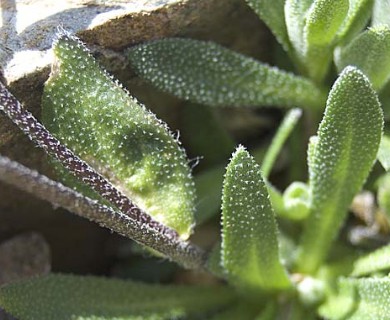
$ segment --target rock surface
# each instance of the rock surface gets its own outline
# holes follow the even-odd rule
[[[0,285],[16,281],[23,279],[46,274],[50,271],[51,266],[50,249],[44,238],[40,234],[34,233],[24,233],[7,240],[0,244],[0,263],[1,267],[0,272]]]

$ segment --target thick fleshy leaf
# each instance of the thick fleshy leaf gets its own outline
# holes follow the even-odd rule
[[[233,155],[226,172],[223,190],[222,202],[222,264],[225,270],[228,281],[241,288],[255,289],[281,289],[289,287],[290,283],[285,270],[280,261],[278,248],[277,227],[273,210],[270,203],[267,188],[261,175],[260,168],[249,154],[243,147],[239,147]]]
[[[308,169],[309,177],[313,176],[313,169],[315,154],[315,149],[318,143],[318,137],[316,136],[311,136],[309,140],[309,142],[307,152],[307,157]]]
[[[203,104],[215,106],[263,106],[267,105],[290,106],[296,106],[310,108],[322,108],[325,98],[324,93],[308,80],[267,65],[213,43],[184,39],[166,39],[148,43],[132,48],[129,52],[130,61],[138,74],[160,89],[181,98]]]
[[[246,0],[249,5],[255,12],[260,18],[269,28],[273,33],[278,41],[283,47],[287,51],[289,51],[290,45],[288,37],[287,32],[284,16],[284,6],[285,0]]]
[[[373,0],[349,0],[349,7],[347,15],[337,33],[337,39],[343,43],[347,43],[353,39],[366,25],[371,16],[372,10]]]
[[[296,220],[301,220],[306,218],[310,212],[309,208],[310,206],[310,192],[309,187],[305,183],[299,182],[294,182],[283,192],[284,208],[289,213],[285,214],[291,219]]]
[[[304,61],[308,76],[318,82],[322,81],[329,67],[332,56],[333,43],[338,30],[342,24],[348,12],[349,2],[348,0],[315,0],[307,13],[305,24],[303,32],[304,36]]]
[[[310,183],[312,199],[311,204],[311,213],[308,219],[301,241],[301,248],[298,260],[299,271],[308,273],[315,272],[328,253],[330,246],[346,216],[347,210],[355,194],[360,190],[368,175],[376,158],[377,153],[382,134],[383,116],[377,96],[368,79],[357,69],[353,67],[347,67],[342,73],[334,85],[330,92],[324,117],[318,131],[318,141],[314,149],[313,159],[311,160]]]
[[[379,91],[388,81],[390,78],[390,28],[387,26],[380,26],[368,30],[361,34],[350,42],[349,44],[335,51],[335,62],[338,69],[340,71],[349,65],[357,66],[370,80],[374,88]]]
[[[316,47],[331,44],[335,37],[347,14],[349,6],[349,0],[315,0],[307,13],[304,29],[305,41],[308,47],[312,46]],[[310,48],[306,49],[310,51]]]
[[[352,311],[356,305],[356,297],[355,290],[352,284],[347,282],[342,282],[338,284],[337,292],[328,297],[327,301],[319,307],[319,314],[326,319],[335,320],[344,320],[349,319],[348,316]]]
[[[389,298],[390,286],[390,280],[387,276],[383,278],[369,278],[355,279],[347,278],[339,280],[339,286],[341,293],[339,297],[334,300],[334,305],[328,304],[327,309],[323,308],[322,313],[327,319],[334,320],[365,320],[369,319],[382,320],[386,320],[389,318],[390,310],[390,302]],[[354,305],[350,303],[352,298],[354,301]],[[347,307],[346,301],[349,301],[348,304],[350,308]]]
[[[216,166],[195,176],[195,182],[198,200],[196,214],[195,216],[197,224],[201,223],[209,219],[213,216],[220,213],[223,182],[226,169],[224,165]],[[264,157],[265,151],[263,146],[253,150],[253,156],[257,162],[261,162]],[[273,193],[270,192],[271,200],[273,199],[283,206],[283,200],[279,192],[275,189]]]
[[[386,0],[374,0],[373,12],[371,22],[372,26],[386,25],[390,28],[390,2]]]
[[[382,138],[378,152],[378,159],[381,164],[386,171],[389,171],[390,167],[390,137],[386,135],[383,135]]]
[[[45,86],[43,101],[42,119],[46,126],[58,139],[110,180],[138,205],[157,220],[175,229],[184,239],[190,234],[193,223],[194,197],[194,187],[185,154],[164,124],[142,106],[104,72],[99,67],[83,45],[67,35],[61,35],[54,46],[55,61],[51,75]],[[66,179],[68,183],[72,180]]]
[[[312,4],[314,0],[285,0],[285,9],[286,25],[288,33],[289,38],[295,51],[297,57],[300,62],[303,62],[304,53],[305,49],[303,31],[305,23],[306,14]]]
[[[390,244],[381,248],[362,257],[355,261],[353,270],[352,275],[355,276],[360,276],[369,275],[369,274],[386,270],[390,270]]]
[[[12,315],[21,320],[52,319],[60,320],[83,319],[99,319],[103,320],[114,319],[130,320],[139,319],[170,319],[190,314],[201,314],[206,311],[218,308],[234,299],[234,294],[227,287],[193,286],[167,286],[143,284],[135,282],[87,276],[52,275],[20,282],[5,286],[0,289],[0,306]]]

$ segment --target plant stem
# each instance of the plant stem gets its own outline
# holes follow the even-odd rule
[[[261,171],[262,169],[262,174],[264,179],[268,179],[273,166],[285,142],[294,128],[297,122],[302,115],[302,111],[296,108],[289,111],[283,120],[271,142],[270,146],[267,151],[262,162]]]
[[[189,269],[205,269],[206,255],[201,249],[187,242],[182,241],[178,238],[173,238],[146,224],[142,221],[134,219],[109,207],[99,204],[99,202],[91,199],[41,174],[5,157],[0,156],[0,180],[32,194],[41,199],[46,200],[56,205],[64,208],[80,216],[95,222],[104,227],[108,228],[117,233],[134,240],[139,243],[147,246],[165,255],[170,259]]]
[[[132,202],[129,198],[112,185],[108,180],[101,175],[84,161],[77,156],[50,133],[31,113],[24,109],[17,99],[10,93],[4,85],[0,81],[0,108],[25,134],[48,154],[56,158],[71,173],[89,186],[123,213],[137,221],[148,226],[173,239],[179,237],[176,231],[155,220]]]

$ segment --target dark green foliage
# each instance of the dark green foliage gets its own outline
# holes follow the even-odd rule
[[[80,319],[118,320],[153,319],[158,320],[176,318],[191,314],[200,314],[220,307],[229,303],[234,300],[234,294],[226,287],[193,286],[189,287],[181,286],[169,286],[151,285],[134,282],[93,277],[87,277],[64,275],[52,275],[13,284],[0,289],[0,304],[4,309],[20,319],[32,320],[43,319],[69,320]]]

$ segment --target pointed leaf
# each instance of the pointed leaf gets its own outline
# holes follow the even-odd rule
[[[355,304],[353,308],[346,309],[346,306],[340,303],[338,311],[329,309],[325,311],[332,311],[334,312],[323,313],[328,319],[335,320],[365,320],[369,319],[382,320],[386,320],[389,318],[390,310],[390,302],[389,298],[390,286],[390,280],[387,276],[383,278],[372,278],[354,279],[348,278],[339,280],[339,285],[340,289],[345,294],[341,296],[345,299],[354,299]],[[341,298],[338,302],[343,302]]]
[[[255,12],[260,18],[269,28],[273,33],[278,41],[283,47],[287,51],[289,51],[290,44],[288,38],[284,16],[284,0],[246,0],[249,5]]]
[[[381,164],[386,171],[389,171],[390,167],[390,137],[386,135],[383,135],[380,145],[378,153],[378,159]]]
[[[224,176],[226,169],[224,165],[220,165],[207,170],[195,176],[195,182],[198,200],[196,214],[196,220],[197,224],[204,222],[213,216],[220,213],[221,205],[222,188],[223,184]],[[253,156],[257,162],[261,162],[264,157],[264,147],[261,146],[257,149],[253,150]],[[273,194],[270,191],[271,201],[274,195],[274,200],[279,204],[283,205],[283,200],[278,190],[274,190]]]
[[[370,80],[374,88],[379,91],[388,81],[390,78],[390,28],[386,26],[380,26],[366,31],[354,39],[344,47],[338,49],[335,53],[335,62],[338,69],[340,71],[349,65],[357,66]]]
[[[262,106],[266,105],[297,106],[309,108],[321,108],[324,101],[324,93],[309,81],[303,78],[279,70],[213,43],[184,39],[166,39],[152,42],[130,49],[129,54],[130,61],[138,74],[160,89],[168,92],[180,98],[203,104],[215,106]]]
[[[220,307],[234,299],[232,292],[225,287],[195,286],[190,287],[180,286],[167,286],[143,284],[135,282],[102,278],[88,276],[48,275],[50,276],[19,282],[5,286],[0,289],[0,306],[20,320],[51,319],[61,320],[80,319],[147,319],[170,319],[190,314],[197,314]]]
[[[67,35],[62,35],[53,47],[56,59],[51,76],[45,86],[42,119],[49,130],[63,143],[115,184],[138,205],[157,220],[175,229],[185,238],[190,234],[193,223],[194,197],[194,187],[185,153],[177,144],[165,125],[142,106],[106,74],[102,71],[83,45]]]
[[[333,42],[336,36],[338,30],[342,24],[348,12],[349,2],[348,0],[315,0],[313,4],[308,11],[303,32],[304,34],[304,60],[308,75],[317,82],[321,82],[324,77],[325,76],[330,64],[332,56]]]
[[[390,269],[390,245],[387,245],[368,254],[362,257],[355,261],[353,270],[352,275],[355,276],[362,276],[367,275],[381,271],[388,270]]]
[[[356,68],[348,67],[342,73],[333,86],[328,98],[326,111],[318,131],[318,141],[314,151],[311,167],[310,185],[312,198],[310,215],[301,240],[301,250],[298,261],[300,272],[315,272],[326,256],[331,244],[346,216],[348,207],[354,196],[361,188],[368,175],[375,160],[382,134],[383,116],[378,99],[368,79]]]
[[[280,261],[278,249],[277,228],[273,210],[270,203],[268,192],[261,175],[259,167],[243,147],[239,147],[233,155],[226,172],[223,191],[222,218],[222,263],[226,273],[227,279],[237,286],[254,289],[280,289],[289,287],[290,283],[285,270]]]

